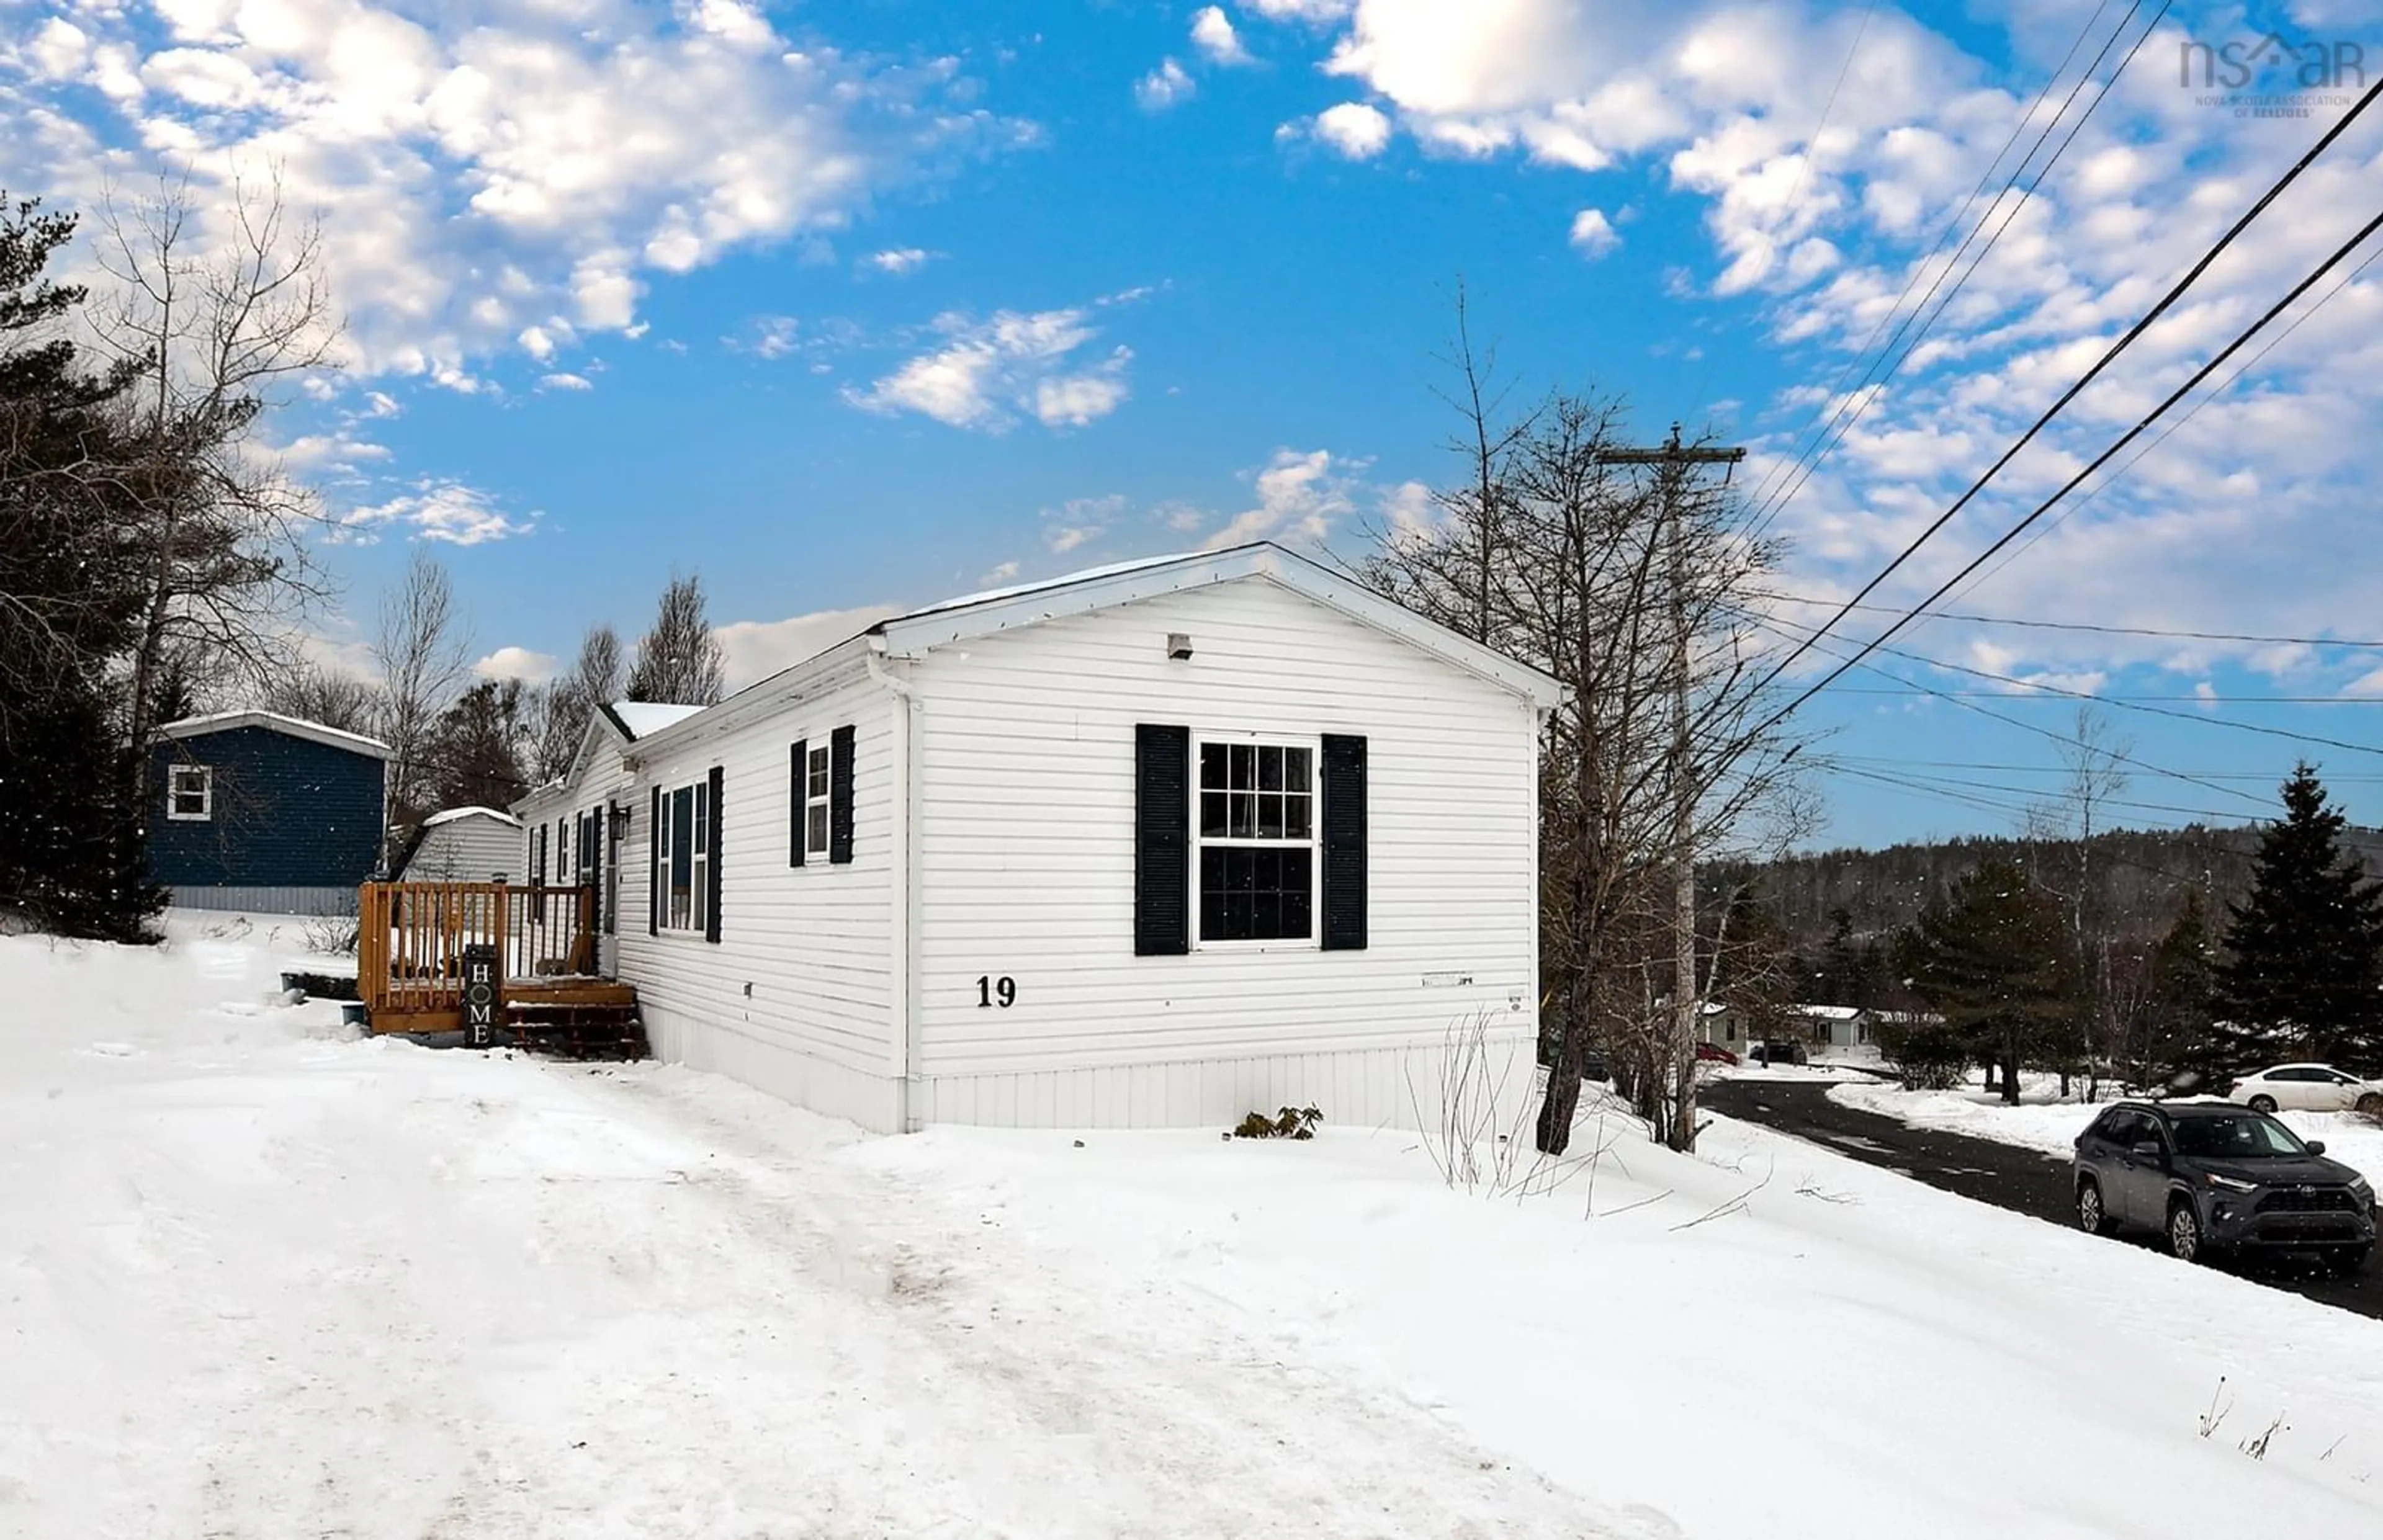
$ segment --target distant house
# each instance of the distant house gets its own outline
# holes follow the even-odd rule
[[[1789,1008],[1794,1015],[1801,1018],[1809,1041],[1812,1046],[1844,1048],[1871,1045],[1874,1014],[1865,1007],[1832,1005],[1800,1004]]]
[[[524,825],[506,812],[482,807],[465,807],[442,811],[425,819],[414,841],[391,874],[401,881],[486,882],[527,880],[523,858]]]
[[[1251,1110],[1313,1104],[1346,1127],[1430,1123],[1452,1027],[1481,1023],[1492,1053],[1528,1055],[1537,1033],[1539,733],[1561,684],[1285,549],[1256,546],[1133,562],[943,603],[902,615],[704,709],[622,705],[597,715],[567,774],[516,803],[529,877],[594,888],[599,971],[633,986],[655,1051],[879,1131],[949,1122],[1029,1127],[1227,1126]],[[1507,1093],[1527,1092],[1528,1058]]]
[[[153,814],[147,824],[149,867],[153,879],[167,887],[172,904],[186,907],[304,914],[353,913],[357,884],[371,875],[381,859],[386,815],[386,744],[359,734],[259,709],[184,719],[160,727],[150,758]]]

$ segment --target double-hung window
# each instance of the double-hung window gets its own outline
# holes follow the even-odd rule
[[[806,859],[824,859],[830,855],[832,820],[832,763],[830,744],[824,742],[807,746],[803,777],[804,821],[804,844]]]
[[[712,856],[708,846],[710,824],[709,784],[700,782],[663,793],[660,805],[661,818],[656,841],[656,886],[661,896],[656,925],[660,930],[703,932],[708,930],[709,865]]]
[[[169,769],[167,815],[170,821],[207,821],[212,818],[212,767],[179,764]]]
[[[1317,754],[1315,740],[1201,739],[1197,755],[1195,899],[1197,945],[1268,942],[1314,943],[1316,940],[1317,843],[1316,839]]]

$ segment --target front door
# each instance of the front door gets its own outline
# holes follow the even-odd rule
[[[612,832],[620,821],[611,804],[608,803],[598,814],[597,839],[602,843],[603,855],[598,901],[597,930],[598,972],[606,979],[618,979],[618,923],[621,882],[621,843]]]

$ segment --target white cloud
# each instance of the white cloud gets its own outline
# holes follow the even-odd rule
[[[516,679],[526,684],[540,684],[552,676],[557,668],[558,658],[517,646],[507,646],[499,648],[478,659],[473,666],[474,672],[484,679]]]
[[[923,265],[936,254],[924,249],[912,247],[883,250],[872,253],[868,259],[868,265],[879,271],[895,276],[907,275]]]
[[[899,606],[879,605],[813,612],[773,622],[736,622],[713,628],[723,653],[726,684],[731,690],[739,688],[807,659],[862,632],[877,622],[901,611]]]
[[[540,377],[539,384],[540,388],[549,390],[588,391],[593,389],[593,383],[583,376],[572,373],[558,372],[545,375]]]
[[[455,6],[401,6],[396,0],[107,0],[45,19],[0,60],[0,84],[48,101],[68,79],[93,88],[69,132],[24,134],[14,142],[18,178],[88,207],[105,176],[136,180],[161,158],[188,168],[202,203],[271,166],[295,211],[321,216],[352,370],[464,382],[475,361],[511,349],[569,342],[550,323],[558,313],[586,331],[629,331],[655,277],[701,268],[730,253],[847,226],[884,188],[933,172],[977,147],[1018,142],[1022,128],[976,107],[950,59],[908,66],[842,51],[824,39],[777,27],[759,6],[733,0],[645,6],[624,0],[541,0]]]
[[[1021,562],[1016,560],[1009,560],[999,563],[983,573],[980,579],[981,584],[990,586],[1010,583],[1018,577],[1021,570]]]
[[[60,16],[47,18],[34,32],[26,52],[40,75],[53,80],[65,80],[81,71],[91,55],[91,41],[88,34]]]
[[[1361,160],[1375,157],[1387,147],[1392,131],[1389,118],[1377,108],[1364,103],[1342,103],[1319,113],[1313,121],[1314,133],[1348,158]]]
[[[948,339],[944,346],[912,359],[864,390],[847,390],[846,399],[865,410],[888,414],[911,411],[953,426],[999,432],[1014,425],[1019,413],[1030,413],[1047,426],[1083,425],[1116,410],[1130,394],[1126,376],[1131,350],[1119,346],[1094,361],[1080,356],[1099,335],[1082,307],[1027,314],[1003,310],[983,322],[957,313],[939,317],[934,325]]]
[[[1574,217],[1570,228],[1569,240],[1572,246],[1591,260],[1599,259],[1618,249],[1622,243],[1620,236],[1602,210],[1591,207],[1582,210]]]
[[[1254,62],[1221,6],[1210,5],[1194,14],[1190,36],[1195,46],[1213,62],[1225,66],[1240,66]]]
[[[1270,20],[1304,22],[1314,26],[1339,20],[1348,16],[1356,6],[1357,0],[1240,0],[1242,7]]]
[[[1197,84],[1174,58],[1168,57],[1155,69],[1137,81],[1134,89],[1137,102],[1147,111],[1163,111],[1192,97],[1196,93]]]
[[[1255,503],[1204,540],[1204,548],[1216,549],[1257,540],[1290,538],[1319,542],[1328,536],[1335,522],[1355,511],[1356,474],[1363,465],[1338,459],[1327,450],[1302,451],[1278,450],[1267,466],[1254,474]]]
[[[501,511],[491,495],[454,479],[423,478],[409,491],[376,504],[359,507],[335,517],[333,539],[340,543],[376,544],[386,531],[394,529],[409,538],[469,546],[531,534],[541,516],[538,512],[518,521]]]
[[[1056,508],[1042,511],[1043,545],[1053,555],[1065,555],[1102,538],[1128,510],[1128,499],[1120,494],[1072,499]]]

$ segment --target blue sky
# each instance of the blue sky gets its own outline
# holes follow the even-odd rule
[[[325,656],[352,659],[381,585],[426,539],[454,571],[489,669],[534,672],[599,619],[635,633],[672,568],[700,570],[741,675],[784,662],[882,607],[1245,534],[1352,551],[1451,470],[1440,365],[1459,279],[1522,397],[1562,384],[1624,394],[1650,438],[1679,415],[1754,446],[1748,485],[1771,485],[1817,406],[2081,33],[2059,92],[2126,16],[2117,56],[2158,7],[2018,1],[1941,6],[1304,0],[964,8],[894,0],[836,5],[193,0],[107,4],[19,4],[0,79],[6,186],[75,205],[174,161],[205,195],[267,163],[325,223],[347,363],[278,416],[274,432],[342,528],[325,553],[346,589],[315,625]],[[2383,61],[2383,26],[2349,6],[2175,6],[1915,356],[1778,520],[1794,543],[1784,589],[1843,598],[1952,498],[2340,108],[2318,90],[2307,118],[2248,121],[2179,84],[2181,48],[2280,29]],[[1963,599],[1964,613],[2271,634],[2381,634],[2364,463],[2383,407],[2382,290],[2362,277],[2126,476]],[[2137,775],[2130,819],[2256,814],[2297,751],[2322,760],[2358,817],[2383,822],[2383,757],[2214,725],[2252,722],[2364,745],[2382,734],[2383,652],[2021,630],[1937,621],[1907,638],[1925,658],[2185,711],[2191,721],[2117,708],[2138,758],[2216,785]],[[2383,137],[2362,125],[2141,348],[1885,597],[1923,595],[2373,210]],[[2018,787],[2050,781],[2052,745],[2040,735],[1858,672],[1810,708],[1849,765]],[[2008,790],[1895,787],[1849,773],[1829,779],[1831,843],[2011,827]],[[2041,729],[2064,725],[2073,700],[1983,701]],[[1936,689],[2006,688],[1921,662],[1884,663]]]

